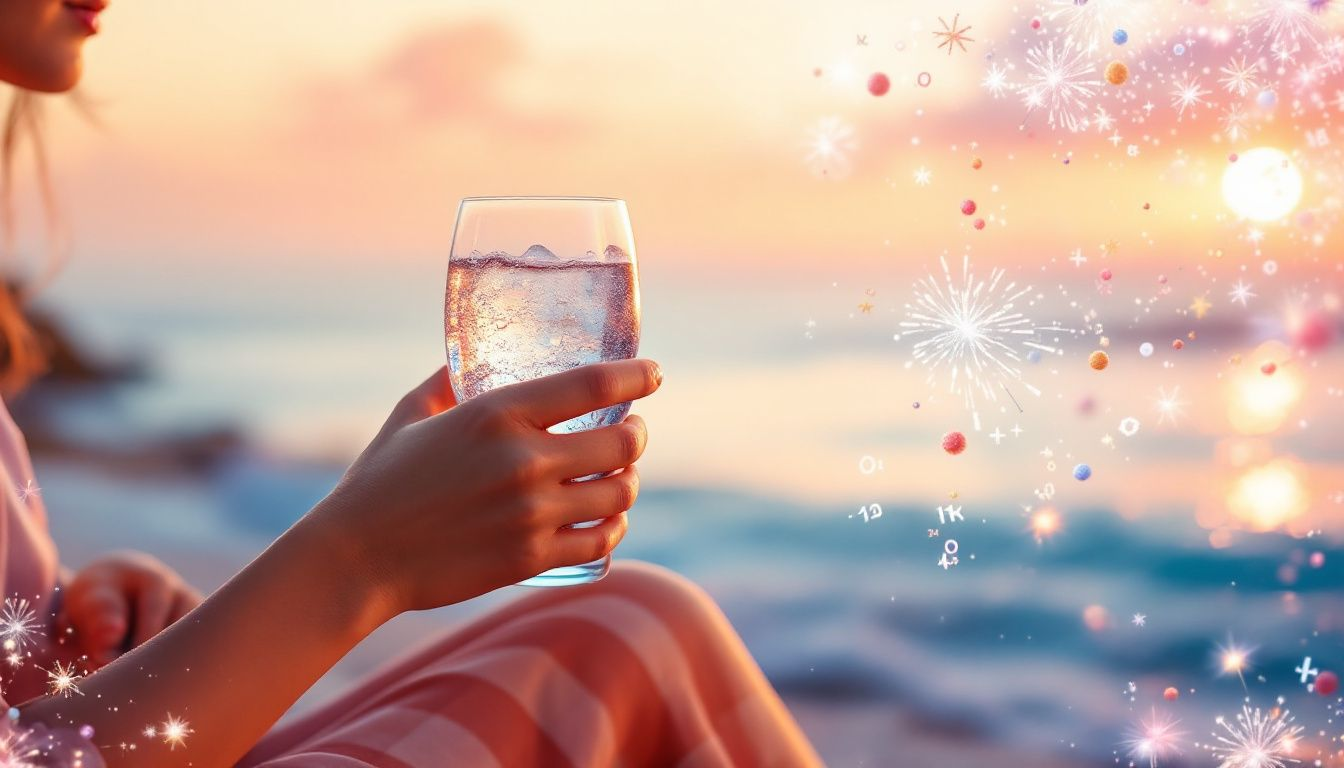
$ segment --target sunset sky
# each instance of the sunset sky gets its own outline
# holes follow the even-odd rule
[[[1076,137],[1050,130],[1039,116],[1028,122],[1018,96],[992,99],[981,86],[988,60],[1020,54],[1026,38],[1018,16],[1001,3],[967,1],[957,11],[976,42],[950,56],[934,46],[939,14],[912,4],[861,2],[838,8],[802,4],[693,2],[659,7],[616,2],[569,4],[403,2],[381,3],[242,0],[203,5],[145,0],[113,3],[89,49],[84,93],[103,127],[95,129],[59,105],[52,111],[61,193],[81,257],[112,253],[177,259],[185,252],[259,258],[408,260],[444,252],[457,199],[466,195],[537,193],[611,195],[629,200],[645,267],[670,279],[690,264],[813,275],[885,267],[897,260],[968,245],[993,258],[1032,249],[1056,258],[1115,239],[1126,258],[1158,258],[1176,249],[1206,250],[1239,234],[1216,192],[1229,142],[1217,140],[1216,112],[1177,133],[1164,82],[1136,71],[1129,87],[1160,105],[1144,131],[1166,141],[1130,158],[1094,131]],[[853,149],[843,181],[820,180],[805,164],[810,129],[829,116],[853,126]],[[975,197],[991,225],[977,234],[956,208],[966,197]],[[863,87],[872,70],[891,75],[892,92],[875,99]],[[1216,24],[1220,8],[1179,8],[1192,18]],[[911,174],[921,166],[933,172],[930,186],[916,187]],[[1309,184],[1303,206],[1320,203],[1324,193]],[[1207,59],[1215,69],[1224,57],[1211,43]],[[933,77],[927,89],[914,84],[921,70]],[[969,168],[973,155],[985,158],[982,171]],[[1262,131],[1261,143],[1290,125]]]

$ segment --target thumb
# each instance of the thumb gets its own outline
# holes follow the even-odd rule
[[[404,396],[393,410],[387,422],[386,428],[397,429],[433,416],[454,407],[457,403],[451,384],[447,367],[442,366],[423,382]]]
[[[129,606],[125,595],[118,585],[111,583],[99,583],[70,596],[67,611],[69,624],[74,630],[81,647],[101,662],[110,661],[122,647],[129,628]]]

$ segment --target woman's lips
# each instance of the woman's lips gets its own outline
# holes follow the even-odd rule
[[[99,15],[107,6],[106,0],[70,0],[64,3],[64,7],[71,13],[83,29],[90,35],[97,34],[99,27]]]

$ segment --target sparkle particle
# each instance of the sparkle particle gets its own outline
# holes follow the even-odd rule
[[[970,25],[958,29],[959,14],[955,14],[951,26],[940,15],[939,20],[944,30],[933,32],[934,36],[942,39],[937,48],[947,47],[949,57],[952,53],[954,45],[960,48],[963,53],[967,51],[965,42],[974,42],[973,38],[967,37],[964,33],[971,29]]]

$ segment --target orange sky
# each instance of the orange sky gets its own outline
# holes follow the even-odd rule
[[[576,193],[628,198],[643,262],[668,276],[689,264],[721,264],[780,273],[834,273],[838,264],[864,272],[969,243],[985,256],[1015,259],[1027,248],[1056,258],[1115,239],[1127,258],[1233,242],[1236,232],[1216,192],[1226,147],[1199,137],[1135,158],[1118,157],[1097,137],[1017,130],[1023,108],[1014,97],[993,103],[980,87],[986,52],[1010,48],[1013,18],[1000,3],[966,1],[958,11],[975,28],[971,52],[948,57],[929,36],[938,14],[916,3],[857,2],[842,8],[799,4],[690,2],[655,8],[618,2],[570,4],[398,2],[376,3],[247,0],[206,5],[140,0],[112,4],[101,36],[90,43],[85,90],[106,128],[97,131],[59,107],[53,119],[61,192],[80,257],[125,254],[174,259],[186,253],[300,259],[442,257],[458,197],[477,194]],[[856,127],[851,175],[841,182],[819,180],[803,164],[808,127],[833,114]],[[977,234],[956,208],[964,197],[975,197],[992,225]],[[865,93],[861,77],[880,68],[897,84],[880,100]],[[918,189],[910,176],[920,165],[933,170],[933,184]],[[934,73],[934,87],[916,88],[909,81],[921,69]],[[986,160],[980,172],[968,167],[973,153]],[[858,83],[834,78],[848,66]],[[1323,196],[1308,185],[1306,206]]]

